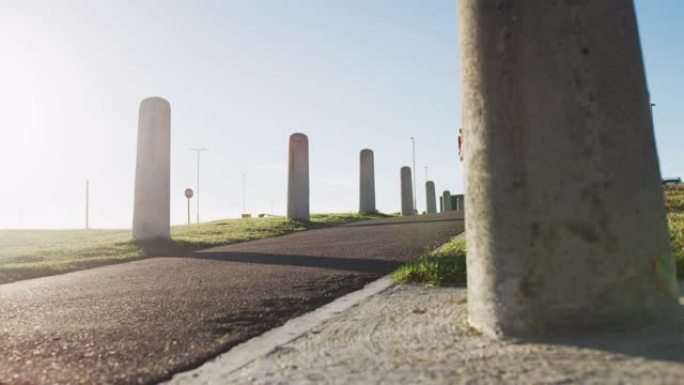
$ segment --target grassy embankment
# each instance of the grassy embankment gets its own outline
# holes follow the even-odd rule
[[[378,218],[385,215],[370,216],[355,214],[319,214],[312,216],[310,222],[290,221],[282,217],[222,220],[195,225],[175,226],[171,229],[172,241],[141,244],[131,241],[131,230],[0,230],[0,284],[26,279],[57,274],[104,265],[129,261],[156,255],[171,255],[204,248],[278,236],[306,230],[330,227],[355,221]]]
[[[461,240],[455,240],[444,245],[435,250],[425,253],[419,257],[417,261],[401,266],[393,275],[395,280],[399,282],[410,282],[431,285],[454,286],[465,286],[466,280],[466,263],[465,242]],[[678,279],[684,281],[684,186],[665,187],[665,200],[670,233],[672,254],[676,262]]]
[[[684,186],[673,186],[665,188],[665,199],[671,243],[671,250],[677,266],[677,273],[679,280],[684,280]]]

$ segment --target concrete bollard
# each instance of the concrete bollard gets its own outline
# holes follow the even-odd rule
[[[442,212],[448,212],[453,210],[452,204],[452,200],[451,195],[449,190],[445,190],[442,195]]]
[[[436,197],[435,186],[433,181],[426,181],[426,210],[427,214],[432,214],[436,213]]]
[[[632,0],[591,1],[579,2],[458,0],[461,48],[466,188],[466,225],[468,269],[468,314],[470,325],[490,336],[519,336],[632,328],[671,320],[677,305],[677,291],[674,265],[672,261],[645,77],[634,8]]]
[[[157,97],[143,99],[140,105],[137,150],[133,226],[133,239],[139,241],[170,238],[170,104],[164,99]]]
[[[301,133],[295,133],[290,136],[289,143],[288,189],[288,198],[287,215],[288,219],[307,221],[310,219],[309,198],[309,149],[307,136]]]
[[[413,199],[412,188],[413,190],[411,175],[411,168],[406,166],[401,168],[400,172],[401,186],[401,212],[402,216],[407,216],[414,215],[415,213],[413,205]]]
[[[457,211],[464,211],[464,195],[460,194],[461,195],[455,195],[454,197],[455,205],[454,210]]]
[[[360,190],[359,211],[363,214],[370,214],[376,212],[375,199],[374,164],[374,155],[372,150],[368,149],[363,149],[360,154]]]

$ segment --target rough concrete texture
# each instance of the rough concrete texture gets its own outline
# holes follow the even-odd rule
[[[459,0],[458,5],[462,60],[466,199],[468,263],[469,315],[471,324],[488,335],[538,335],[546,332],[624,328],[668,320],[674,312],[676,301],[675,271],[670,249],[659,170],[634,8],[631,0],[585,1],[499,1]]]
[[[310,217],[309,198],[309,152],[308,139],[306,134],[297,133],[290,135],[289,146],[288,186],[288,196],[287,217],[291,219],[308,221]]]
[[[436,207],[436,197],[435,186],[433,181],[426,181],[426,212],[429,214],[433,214],[437,212]]]
[[[376,212],[375,191],[374,168],[374,154],[372,150],[368,149],[363,149],[360,154],[360,205],[359,212],[368,214]]]
[[[442,195],[442,212],[446,212],[451,211],[453,210],[452,203],[451,195],[449,190],[445,190]]]
[[[401,168],[400,173],[401,195],[401,212],[402,216],[410,216],[415,214],[413,203],[413,189],[411,175],[411,168],[406,166]]]
[[[157,97],[143,99],[140,105],[137,152],[133,227],[133,236],[136,240],[170,239],[170,104],[164,99]]]
[[[541,341],[492,340],[479,334],[466,325],[466,290],[458,288],[429,288],[403,284],[366,300],[357,306],[313,329],[308,333],[225,377],[221,383],[264,384],[584,384],[680,384],[684,374],[684,328],[658,333],[600,335]],[[684,311],[681,311],[680,321],[684,321]]]

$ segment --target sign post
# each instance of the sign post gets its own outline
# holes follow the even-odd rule
[[[190,203],[190,199],[193,197],[194,193],[192,189],[187,187],[184,193],[187,200],[187,212],[188,224],[191,224],[191,218]]]

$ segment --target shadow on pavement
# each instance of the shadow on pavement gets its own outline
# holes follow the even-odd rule
[[[363,258],[347,258],[316,256],[290,255],[247,252],[199,252],[189,254],[185,257],[219,261],[260,264],[322,268],[350,271],[365,273],[388,273],[399,267],[402,263],[397,261]]]
[[[631,332],[594,333],[541,338],[530,338],[520,339],[521,343],[533,343],[553,345],[595,350],[658,361],[666,361],[684,363],[684,305],[680,304],[678,308],[678,318],[675,324],[655,329],[649,329]]]
[[[462,222],[463,218],[450,217],[450,218],[439,219],[421,220],[392,221],[377,220],[377,223],[369,222],[354,223],[343,225],[341,226],[345,227],[356,227],[379,226],[401,225],[404,224],[422,224],[427,223],[450,222]]]

